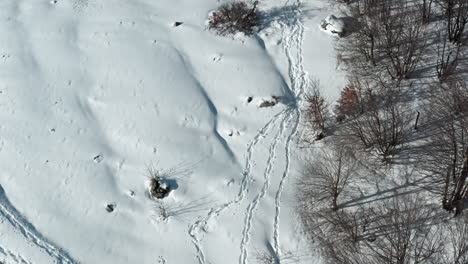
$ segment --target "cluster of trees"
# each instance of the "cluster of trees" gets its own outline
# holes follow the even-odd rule
[[[462,63],[466,58],[467,35],[465,29],[468,19],[468,0],[357,0],[347,1],[346,10],[354,23],[352,34],[338,42],[338,49],[350,81],[343,91],[333,110],[320,93],[319,85],[316,81],[305,98],[306,135],[317,135],[304,143],[318,150],[311,154],[299,184],[298,208],[306,233],[321,248],[329,263],[358,264],[388,263],[405,264],[420,263],[457,264],[468,263],[468,211],[463,211],[468,201],[468,90],[466,65]]]

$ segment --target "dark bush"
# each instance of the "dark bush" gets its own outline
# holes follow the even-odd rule
[[[253,33],[259,22],[259,16],[257,8],[258,0],[250,4],[243,1],[234,1],[236,2],[223,4],[220,8],[213,13],[209,21],[209,28],[217,31],[221,35],[227,35],[236,33],[241,32],[247,35],[251,35]]]

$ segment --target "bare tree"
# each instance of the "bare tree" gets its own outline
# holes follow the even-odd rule
[[[394,79],[400,80],[409,77],[421,60],[422,52],[425,46],[425,41],[424,36],[425,32],[425,28],[417,9],[414,5],[410,5],[406,0],[390,0],[382,7],[381,14],[381,29],[383,36],[381,39],[383,43],[382,44],[386,57],[389,61],[386,65],[388,74]]]
[[[331,150],[321,150],[317,156],[314,156],[314,161],[309,161],[305,168],[304,174],[300,181],[300,191],[304,198],[304,199],[311,200],[317,204],[328,204],[333,211],[337,211],[339,208],[339,201],[342,196],[351,191],[352,186],[357,178],[358,166],[354,158],[346,147],[341,146],[331,147]]]
[[[409,78],[416,68],[420,61],[425,47],[425,37],[426,27],[420,14],[421,10],[418,5],[405,0],[363,0],[354,5],[349,8],[349,13],[357,22],[357,26],[354,33],[345,41],[340,44],[339,49],[348,62],[352,63],[353,71],[357,71],[360,75],[364,76],[372,74],[376,74],[382,71],[386,71],[391,78],[399,80]],[[430,8],[429,2],[423,2],[425,7]]]
[[[371,93],[366,96],[365,104],[367,108],[365,112],[359,116],[349,121],[342,130],[342,139],[354,141],[360,145],[365,149],[374,150],[385,162],[389,162],[391,157],[399,153],[409,135],[411,128],[409,116],[412,116],[410,111],[405,111],[401,104],[387,92],[387,97],[384,101],[381,96],[377,96]]]
[[[441,263],[441,255],[443,247],[443,237],[440,231],[439,219],[432,207],[423,205],[417,195],[407,195],[400,198],[396,192],[394,197],[382,203],[373,204],[369,206],[360,206],[352,209],[348,208],[335,211],[324,209],[307,214],[300,214],[304,224],[306,233],[317,243],[325,257],[326,263],[355,264],[374,264],[378,263],[401,264],[431,263],[436,264]]]
[[[380,12],[383,2],[382,0],[362,0],[356,5],[349,8],[350,12],[350,16],[354,18],[357,22],[358,27],[355,33],[350,38],[347,44],[352,44],[347,48],[351,48],[358,54],[365,58],[371,65],[376,66],[377,64],[377,50],[380,36],[379,21]]]
[[[367,264],[365,256],[362,253],[361,241],[367,224],[367,217],[364,210],[357,208],[357,210],[340,210],[336,211],[322,210],[317,211],[314,216],[315,220],[314,225],[307,226],[306,232],[316,241],[322,252],[327,263],[334,264]]]
[[[430,22],[431,17],[432,13],[432,5],[434,1],[435,0],[419,0],[418,6],[420,10],[421,14],[422,22],[426,24]]]
[[[463,264],[468,263],[468,216],[466,215],[462,217],[457,219],[453,219],[454,223],[449,222],[448,229],[448,241],[446,251],[446,264]]]
[[[305,95],[306,107],[305,111],[306,121],[311,129],[321,131],[318,133],[322,134],[324,133],[325,127],[329,117],[329,104],[322,95],[320,91],[320,85],[318,80],[312,80],[311,90]]]
[[[463,201],[468,197],[468,89],[467,85],[461,80],[452,79],[444,83],[437,87],[431,96],[429,107],[432,119],[431,134],[429,138],[429,147],[427,149],[427,169],[436,187],[440,187],[434,191],[441,195],[443,208],[450,212],[455,210],[455,215],[459,215],[463,209]]]
[[[438,0],[437,3],[441,6],[444,11],[446,22],[449,42],[461,43],[463,34],[465,27],[468,22],[468,2],[465,0]]]
[[[458,62],[460,51],[461,46],[458,45],[454,47],[447,45],[447,39],[444,39],[442,47],[438,46],[437,51],[437,63],[436,65],[437,75],[440,81],[443,81],[451,77],[455,73]]]
[[[427,263],[440,263],[440,254],[442,250],[443,242],[443,238],[439,229],[436,216],[432,208],[421,203],[420,198],[414,195],[399,197],[397,193],[394,198],[385,202],[380,206],[376,206],[369,211],[372,216],[369,231],[376,237],[371,241],[367,240],[363,240],[363,253],[368,256],[370,263],[389,263],[404,264]]]

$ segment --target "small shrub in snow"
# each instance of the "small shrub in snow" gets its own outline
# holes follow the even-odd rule
[[[266,264],[287,263],[295,263],[299,262],[299,258],[296,256],[291,252],[284,252],[280,255],[282,256],[275,255],[277,254],[272,255],[273,252],[258,251],[255,253],[255,257],[256,263],[261,264]]]
[[[167,221],[172,215],[173,217],[173,213],[170,206],[162,202],[158,201],[159,202],[156,202],[154,209],[154,215],[155,219],[163,221]]]
[[[149,181],[149,185],[148,190],[150,197],[158,199],[162,199],[166,197],[170,191],[170,187],[165,183],[164,183],[159,171],[153,169],[149,169],[149,175],[150,173]]]
[[[236,2],[223,4],[219,9],[213,12],[209,21],[209,28],[217,31],[220,35],[224,35],[235,34],[240,32],[249,35],[253,33],[259,22],[258,9],[257,10],[258,1],[256,1],[251,4],[247,3],[244,1],[234,1]]]
[[[362,112],[360,105],[359,99],[358,92],[353,84],[348,84],[342,89],[340,97],[338,101],[337,109],[339,113],[343,120],[346,116],[354,116]]]

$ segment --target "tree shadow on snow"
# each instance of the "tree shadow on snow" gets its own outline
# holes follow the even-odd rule
[[[312,17],[315,11],[319,11],[322,9],[316,8],[307,8],[302,4],[292,4],[279,7],[275,7],[268,10],[264,11],[259,14],[260,19],[259,26],[259,31],[261,31],[275,26],[276,25],[281,24],[290,27],[295,25],[300,22],[303,22],[304,18]]]

